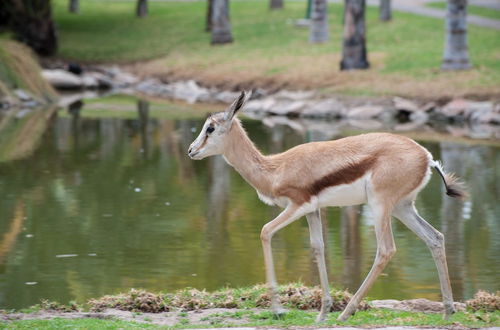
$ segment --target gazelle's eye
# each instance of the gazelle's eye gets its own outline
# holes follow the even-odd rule
[[[209,134],[211,133],[216,129],[214,127],[210,126],[209,126],[206,131],[208,135]]]

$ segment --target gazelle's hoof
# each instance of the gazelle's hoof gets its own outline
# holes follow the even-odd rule
[[[280,306],[278,307],[273,307],[272,309],[273,317],[276,319],[280,319],[286,315],[288,311],[288,310]]]
[[[322,313],[318,314],[318,315],[315,322],[317,323],[321,323],[326,321],[326,314]]]
[[[456,313],[456,311],[453,305],[449,305],[445,306],[445,312],[443,316],[444,321],[445,320],[449,320],[450,316],[455,313]]]
[[[342,322],[347,320],[352,314],[347,312],[345,311],[347,310],[344,310],[337,319],[337,321],[342,321]]]

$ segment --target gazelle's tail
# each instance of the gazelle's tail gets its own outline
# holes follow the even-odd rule
[[[432,161],[430,165],[432,167],[436,170],[442,179],[444,183],[446,190],[446,194],[451,197],[458,198],[462,200],[466,198],[468,195],[465,188],[465,184],[455,174],[451,173],[446,173],[443,168],[442,163],[438,161]]]

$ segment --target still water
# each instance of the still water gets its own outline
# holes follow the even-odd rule
[[[188,112],[185,106],[140,104],[138,112],[134,100],[114,106],[87,103],[82,110],[50,110],[0,115],[0,308],[23,308],[37,303],[42,299],[84,302],[90,298],[140,288],[155,291],[171,291],[188,286],[210,290],[226,286],[245,286],[264,282],[263,259],[259,237],[261,226],[278,214],[278,209],[262,204],[252,188],[219,157],[194,162],[186,156],[187,148],[196,135],[204,119],[202,111]],[[422,144],[431,151],[436,159],[442,159],[447,169],[456,172],[467,181],[471,195],[469,202],[459,203],[445,196],[441,182],[435,174],[416,203],[423,217],[445,234],[447,242],[447,255],[454,295],[457,300],[470,298],[478,289],[500,290],[500,149],[497,141],[479,143],[463,139],[459,142],[445,135],[429,139],[416,132]],[[363,207],[325,209],[323,215],[329,277],[333,286],[356,290],[371,266],[376,250],[370,209]],[[400,299],[420,297],[439,300],[439,285],[434,263],[425,245],[400,223],[394,220],[393,228],[398,252],[369,293],[371,298]],[[302,219],[279,232],[272,241],[278,277],[281,283],[299,280],[311,286],[318,283],[316,266],[311,257],[306,220]],[[250,136],[264,153],[276,153],[306,141],[336,138],[351,134],[353,130],[335,129],[300,129],[292,125],[245,119],[244,124]]]

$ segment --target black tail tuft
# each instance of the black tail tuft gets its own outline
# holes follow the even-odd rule
[[[446,190],[446,194],[451,197],[456,198],[463,200],[468,197],[465,187],[465,185],[457,176],[452,173],[446,173],[439,162],[435,162],[435,164],[431,166],[434,167],[441,177],[444,183]]]

